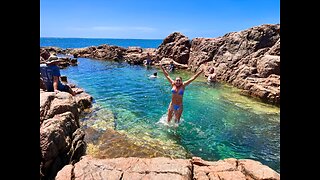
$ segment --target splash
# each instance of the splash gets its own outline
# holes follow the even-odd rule
[[[156,124],[160,126],[170,127],[174,127],[175,128],[179,127],[179,125],[183,123],[184,119],[181,116],[180,121],[179,123],[177,122],[175,122],[174,118],[174,114],[173,117],[169,123],[167,120],[167,115],[168,117],[167,113],[165,114],[162,115],[162,116]]]

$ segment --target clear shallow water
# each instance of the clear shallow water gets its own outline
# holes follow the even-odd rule
[[[153,39],[112,39],[104,38],[106,39],[90,38],[49,38],[41,37],[40,40],[40,47],[49,46],[53,46],[63,48],[80,48],[92,46],[96,46],[104,44],[121,46],[122,47],[127,48],[130,46],[137,46],[143,48],[156,48],[161,44],[163,40]]]
[[[280,172],[280,109],[240,95],[238,90],[222,84],[217,84],[213,86],[208,85],[203,77],[199,77],[187,87],[184,96],[184,110],[181,122],[178,127],[165,123],[167,108],[171,97],[169,84],[161,71],[155,68],[148,69],[142,66],[129,65],[125,63],[78,58],[79,65],[61,70],[61,74],[68,76],[68,81],[82,87],[95,98],[94,111],[81,120],[86,132],[86,137],[88,141],[88,153],[100,157],[126,157],[130,156],[145,157],[152,157],[163,156],[179,158],[188,158],[192,156],[198,156],[207,160],[217,160],[225,158],[248,158],[257,160],[279,172]],[[180,75],[185,80],[193,75],[182,71],[171,74],[171,78]],[[152,80],[147,77],[157,70],[159,78]]]

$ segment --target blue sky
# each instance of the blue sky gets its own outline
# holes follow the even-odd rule
[[[40,0],[40,37],[69,37],[92,38],[117,38],[140,39],[163,39],[173,32],[180,32],[190,39],[198,37],[212,38],[222,36],[230,32],[241,31],[256,26],[264,24],[275,24],[280,23],[280,0]]]

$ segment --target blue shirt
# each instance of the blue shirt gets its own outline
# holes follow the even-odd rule
[[[52,65],[40,64],[40,69],[41,77],[42,77],[48,91],[52,91],[54,90],[53,85],[53,76],[61,77],[59,76],[61,76],[60,72],[60,68],[56,65]],[[62,84],[59,80],[58,87],[61,87]]]

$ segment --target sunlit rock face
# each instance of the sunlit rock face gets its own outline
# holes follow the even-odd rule
[[[174,60],[175,62],[183,64],[187,64],[188,62],[190,51],[191,44],[189,39],[185,36],[178,32],[174,32],[165,38],[160,46],[157,48],[156,57],[159,61],[163,59],[164,58],[170,58]]]
[[[81,156],[85,154],[86,148],[86,144],[84,140],[85,132],[80,128],[79,117],[83,110],[90,107],[92,102],[92,97],[88,94],[79,89],[73,88],[78,95],[74,96],[66,92],[53,93],[55,92],[46,92],[40,88],[40,178],[47,179],[53,178],[62,167],[67,164],[73,163],[79,160]]]
[[[280,105],[280,24],[271,25],[267,24],[265,25],[258,26],[242,31],[229,33],[221,37],[215,38],[198,38],[192,39],[191,46],[190,57],[188,61],[188,65],[191,71],[195,71],[203,66],[206,69],[213,67],[219,81],[224,81],[244,90],[243,94],[259,98],[265,102],[277,105]]]
[[[80,161],[72,165],[67,165],[60,171],[58,173],[55,179],[59,180],[60,179],[180,179],[184,180],[221,179],[237,179],[242,180],[250,179],[254,180],[269,179],[280,180],[280,174],[279,174],[273,170],[257,161],[246,159],[237,159],[231,158],[218,161],[205,161],[198,157],[194,157],[191,159],[172,159],[163,157],[155,158],[137,158],[133,157],[127,158],[99,159],[88,156],[83,156]]]

